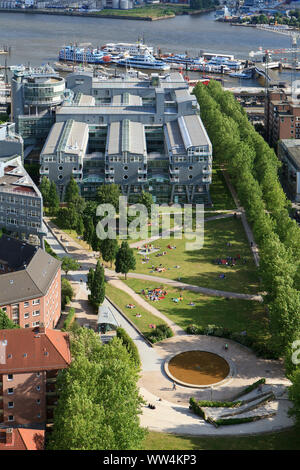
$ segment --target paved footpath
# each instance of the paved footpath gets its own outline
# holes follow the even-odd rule
[[[285,377],[283,364],[279,361],[266,360],[258,358],[248,349],[230,340],[226,340],[229,346],[228,351],[224,351],[224,339],[215,337],[186,335],[182,329],[174,324],[175,336],[158,343],[151,348],[123,316],[111,305],[115,315],[122,326],[134,340],[137,345],[142,362],[142,368],[139,382],[140,392],[147,403],[155,404],[156,410],[151,410],[145,405],[142,410],[141,424],[151,430],[161,432],[175,433],[182,435],[215,436],[230,435],[235,436],[277,431],[291,427],[294,419],[288,417],[287,412],[291,404],[287,399],[280,399],[274,402],[277,412],[275,416],[255,422],[217,428],[205,422],[191,412],[188,407],[189,398],[193,396],[197,399],[205,399],[228,400],[232,398],[245,387],[261,377],[265,377],[268,384],[277,384],[281,386],[287,386],[291,383]],[[177,389],[173,391],[171,379],[165,374],[163,365],[166,359],[181,351],[194,350],[197,349],[214,352],[225,357],[232,366],[234,373],[233,377],[221,386],[202,390],[177,385]],[[90,267],[95,265],[97,261],[94,254],[85,250],[69,236],[62,231],[53,227],[55,232],[49,232],[47,238],[48,243],[61,256],[66,255],[65,246],[68,242],[67,255],[77,258],[81,266],[80,270],[72,273],[68,276],[76,291],[76,296],[73,302],[76,312],[76,317],[81,325],[88,323],[95,326],[96,320],[95,314],[90,311],[87,298],[88,292],[86,285],[87,274]],[[107,270],[108,280],[132,295],[130,288],[117,277],[115,272]],[[136,301],[146,301],[134,293]],[[156,314],[163,318],[163,314],[156,309]],[[151,307],[147,302],[147,308]]]

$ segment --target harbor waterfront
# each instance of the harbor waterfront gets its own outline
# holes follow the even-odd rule
[[[109,42],[136,42],[139,36],[144,36],[146,43],[160,49],[164,52],[183,53],[188,52],[190,56],[198,56],[201,51],[233,54],[237,59],[248,59],[250,50],[256,50],[260,47],[267,48],[288,48],[291,44],[289,37],[266,31],[249,28],[233,28],[230,24],[217,22],[213,13],[197,15],[185,15],[157,22],[150,22],[130,21],[130,28],[128,28],[129,23],[125,20],[116,19],[38,15],[22,14],[0,13],[1,43],[11,46],[11,54],[7,59],[9,65],[23,64],[40,65],[48,62],[52,63],[58,59],[58,51],[65,45],[72,43],[91,43],[95,48]],[[274,71],[275,76],[282,80],[290,79],[291,73],[286,71],[281,73]],[[243,81],[244,86],[255,86],[254,80]],[[0,59],[0,65],[4,64],[5,59],[3,55]],[[233,84],[238,81],[233,79],[227,83]]]

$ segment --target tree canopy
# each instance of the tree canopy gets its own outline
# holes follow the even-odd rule
[[[119,338],[115,338],[109,343],[105,345],[100,344],[99,337],[91,330],[80,328],[71,333],[71,351],[73,360],[68,368],[60,372],[57,382],[59,397],[54,414],[54,426],[46,449],[51,450],[128,450],[141,448],[141,443],[146,434],[146,430],[141,427],[139,422],[142,400],[137,386],[138,370],[131,356],[123,345]]]

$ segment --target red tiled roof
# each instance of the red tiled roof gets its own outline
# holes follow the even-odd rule
[[[44,445],[45,431],[41,430],[22,428],[12,428],[12,443],[6,443],[6,431],[4,428],[0,433],[0,451],[5,450],[44,450]]]
[[[45,329],[45,333],[40,333],[38,328],[27,328],[25,329],[10,329],[0,330],[0,374],[17,373],[23,373],[33,371],[38,371],[60,369],[67,367],[71,361],[69,346],[69,334],[56,330]]]

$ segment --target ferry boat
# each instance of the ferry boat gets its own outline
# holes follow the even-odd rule
[[[98,49],[72,46],[70,46],[66,46],[62,48],[59,52],[59,60],[71,62],[89,63],[94,64],[98,64],[109,63],[111,60],[111,56],[107,55],[102,51]]]
[[[205,62],[204,58],[200,57],[192,58],[184,54],[170,54],[170,55],[162,57],[165,62],[174,64],[178,64],[181,66],[193,65],[197,65],[205,63]]]
[[[106,44],[101,47],[101,50],[107,53],[116,54],[127,52],[131,55],[141,54],[148,52],[153,55],[154,51],[153,47],[137,42],[139,43],[110,43]]]
[[[161,60],[157,60],[153,55],[149,53],[139,54],[122,58],[115,61],[117,65],[122,66],[140,68],[158,70],[170,70],[170,65],[165,62]]]
[[[207,62],[208,65],[225,66],[226,66],[232,69],[238,70],[242,68],[242,64],[241,61],[235,60],[230,60],[224,57],[223,57],[215,56],[217,57],[213,57],[209,62]]]

